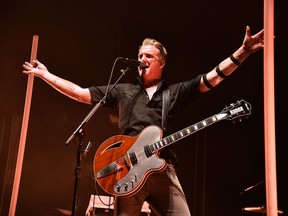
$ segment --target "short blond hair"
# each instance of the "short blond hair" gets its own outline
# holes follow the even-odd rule
[[[142,44],[139,48],[139,50],[144,46],[150,45],[153,46],[159,50],[159,55],[160,59],[166,60],[165,61],[166,63],[168,55],[168,54],[165,47],[158,41],[154,39],[150,38],[147,38],[143,40]]]

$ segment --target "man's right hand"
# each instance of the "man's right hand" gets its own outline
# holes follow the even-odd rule
[[[25,63],[24,61],[23,68],[26,70],[23,70],[23,73],[27,74],[31,74],[32,73],[36,76],[43,78],[45,73],[48,73],[48,71],[45,65],[41,63],[37,60],[33,60],[32,64],[26,61]]]

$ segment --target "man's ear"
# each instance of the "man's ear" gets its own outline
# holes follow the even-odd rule
[[[166,63],[165,60],[161,59],[163,60],[158,61],[160,62],[160,67],[163,69],[164,68]]]

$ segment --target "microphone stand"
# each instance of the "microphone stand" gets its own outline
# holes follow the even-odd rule
[[[103,97],[92,109],[72,134],[67,140],[64,145],[68,145],[75,136],[77,133],[79,140],[77,152],[77,156],[76,160],[77,162],[75,170],[74,185],[73,201],[72,210],[71,216],[76,216],[78,208],[79,194],[80,170],[81,172],[81,163],[83,156],[83,152],[82,148],[83,146],[82,141],[84,137],[84,133],[83,128],[90,119],[99,108],[102,107],[106,100],[107,96],[119,81],[125,74],[130,68],[128,66],[123,73],[122,71],[122,73],[116,81],[107,92]],[[85,151],[84,151],[86,156],[87,151]],[[90,143],[88,143],[89,147],[90,149]],[[86,149],[87,150],[88,149],[88,145]],[[109,84],[107,87],[108,88]]]

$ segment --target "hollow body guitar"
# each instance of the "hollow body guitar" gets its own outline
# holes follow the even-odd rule
[[[221,112],[183,129],[166,137],[162,138],[162,130],[158,126],[152,125],[144,128],[140,134],[134,137],[122,135],[116,135],[109,138],[100,145],[95,154],[93,164],[93,170],[97,182],[104,191],[111,195],[118,196],[127,196],[132,195],[141,189],[149,175],[155,172],[160,172],[164,170],[167,164],[164,160],[158,157],[159,150],[165,148],[173,143],[213,124],[221,120],[242,119],[240,118],[251,114],[251,105],[242,99],[236,102],[225,107]]]

